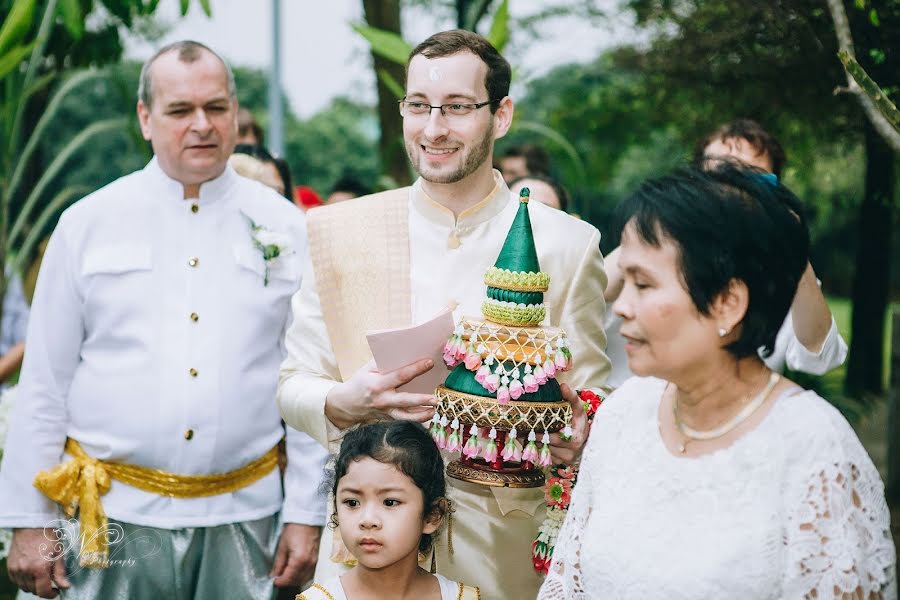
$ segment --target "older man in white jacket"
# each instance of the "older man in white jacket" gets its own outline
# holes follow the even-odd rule
[[[311,575],[324,516],[324,500],[317,493],[325,451],[302,433],[289,431],[283,495],[277,447],[284,434],[275,401],[278,367],[283,355],[282,336],[288,324],[290,298],[300,284],[306,241],[304,216],[272,190],[235,174],[227,164],[237,132],[234,78],[228,66],[209,48],[189,41],[165,47],[143,67],[138,112],[144,137],[151,142],[156,156],[143,170],[121,178],[65,211],[47,249],[34,300],[25,361],[0,476],[0,527],[16,527],[8,563],[11,577],[20,588],[49,598],[65,587],[67,598],[271,598],[277,586],[298,586]],[[47,543],[61,508],[73,517],[58,547]]]

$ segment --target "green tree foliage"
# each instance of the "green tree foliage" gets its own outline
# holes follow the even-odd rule
[[[737,116],[755,117],[781,136],[792,156],[814,156],[818,148],[840,143],[865,147],[865,184],[858,214],[858,251],[853,275],[853,337],[848,367],[847,390],[854,395],[883,390],[882,352],[892,250],[891,235],[895,218],[893,207],[896,202],[896,156],[872,128],[853,96],[832,92],[847,81],[837,54],[837,41],[831,17],[820,0],[783,0],[777,3],[751,3],[734,0],[698,1],[631,0],[627,2],[641,24],[657,31],[650,49],[643,54],[644,67],[661,88],[661,110],[680,107],[674,96],[688,97],[694,106],[704,108],[693,125],[696,133]],[[847,11],[859,63],[893,100],[900,88],[900,5],[892,0],[857,0]]]

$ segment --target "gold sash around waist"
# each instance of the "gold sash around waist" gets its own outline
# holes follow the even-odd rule
[[[238,469],[226,473],[206,475],[182,475],[134,465],[102,461],[89,456],[75,439],[67,438],[65,450],[72,458],[48,471],[40,471],[32,484],[49,498],[60,505],[70,518],[79,511],[82,544],[80,562],[83,567],[106,567],[108,555],[106,528],[107,519],[99,497],[108,492],[112,478],[149,493],[176,498],[199,498],[237,491],[263,478],[277,467],[278,457],[277,445],[261,457]]]

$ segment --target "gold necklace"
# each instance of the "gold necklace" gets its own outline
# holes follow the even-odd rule
[[[680,453],[685,453],[687,444],[691,441],[706,441],[715,439],[723,436],[736,428],[754,413],[765,401],[780,379],[780,374],[772,372],[766,386],[736,414],[724,424],[713,429],[701,431],[693,429],[684,423],[679,416],[677,396],[673,401],[673,411],[674,419],[677,429],[686,439],[677,447]]]

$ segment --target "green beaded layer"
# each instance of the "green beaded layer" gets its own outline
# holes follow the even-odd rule
[[[543,292],[548,290],[550,278],[548,274],[543,272],[534,272],[512,271],[494,266],[485,271],[484,282],[488,286],[516,291],[533,292]]]
[[[489,320],[502,325],[525,327],[539,325],[544,319],[546,315],[544,304],[533,305],[517,304],[490,299],[486,299],[482,304],[481,309],[483,315]]]

